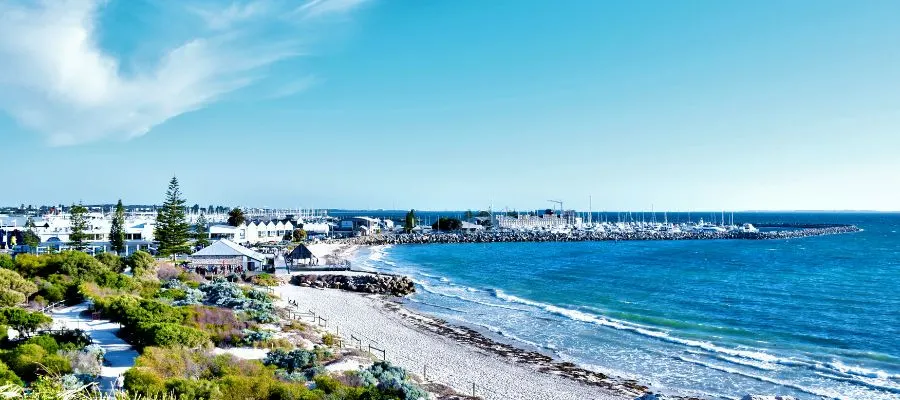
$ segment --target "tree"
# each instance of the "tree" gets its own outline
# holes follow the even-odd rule
[[[69,236],[69,245],[78,250],[84,250],[86,247],[88,235],[84,232],[88,229],[88,223],[86,217],[87,209],[81,204],[77,205],[73,205],[70,210],[70,218],[71,232]]]
[[[239,207],[235,207],[227,214],[229,215],[227,223],[231,226],[236,227],[241,225],[245,223],[246,219],[243,211]]]
[[[432,225],[432,229],[444,231],[452,231],[459,230],[462,225],[460,220],[455,218],[448,218],[442,217]]]
[[[42,328],[48,327],[52,323],[52,319],[40,312],[30,312],[21,308],[9,307],[0,309],[0,323],[11,327],[26,336]]]
[[[155,238],[158,243],[158,250],[161,255],[165,256],[182,253],[183,254],[188,253],[190,249],[188,242],[190,226],[186,220],[185,215],[185,201],[180,190],[177,178],[173,177],[170,182],[166,195],[166,199],[161,208],[157,210],[157,215],[156,226],[154,232]]]
[[[200,212],[200,208],[199,204],[194,204],[191,209],[194,214],[198,214]]]
[[[40,244],[40,237],[31,229],[27,229],[23,234],[23,243],[33,250],[37,248]]]
[[[298,228],[293,230],[293,241],[298,242],[300,242],[306,240],[307,236],[307,232],[303,229],[302,228]]]
[[[124,207],[120,198],[117,204],[113,219],[112,219],[109,237],[111,248],[115,253],[120,254],[125,253],[125,236],[124,223],[125,225]]]
[[[410,210],[406,215],[405,220],[404,229],[406,233],[408,233],[412,232],[415,227],[417,222],[414,210]]]
[[[195,227],[195,235],[196,245],[205,247],[210,244],[208,230],[208,222],[204,214],[200,214],[196,222]]]

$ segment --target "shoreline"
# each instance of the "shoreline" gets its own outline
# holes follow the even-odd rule
[[[567,393],[571,390],[586,390],[587,393],[572,393],[572,397],[553,397],[549,394],[531,397],[528,393],[513,392],[495,393],[491,396],[475,393],[486,399],[561,399],[578,398],[604,400],[616,400],[635,399],[647,393],[652,393],[651,388],[636,380],[613,376],[587,369],[571,362],[560,360],[537,349],[529,350],[511,341],[492,338],[490,332],[481,332],[476,328],[451,323],[423,312],[413,310],[403,304],[402,297],[346,291],[341,289],[304,287],[288,283],[275,288],[278,294],[296,300],[299,288],[303,290],[303,297],[307,302],[300,301],[300,311],[314,311],[318,316],[322,312],[307,306],[311,303],[322,304],[322,298],[342,299],[337,304],[349,306],[359,304],[349,300],[356,298],[365,299],[370,312],[354,309],[351,313],[388,315],[393,322],[383,329],[412,330],[429,337],[430,341],[449,341],[469,352],[488,355],[495,361],[510,367],[521,369],[520,373],[535,379],[534,375],[562,379],[552,393]],[[378,245],[331,244],[329,257],[351,260],[359,250]],[[353,341],[365,350],[367,341],[374,342],[373,336],[347,334],[347,327],[337,326],[337,333],[344,332],[342,339]],[[421,376],[429,367],[420,366],[418,362],[401,357],[397,361],[387,354],[388,359]],[[471,394],[472,387],[467,384],[462,386],[446,381],[439,381],[461,393]],[[659,395],[661,399],[701,400],[695,397]],[[450,370],[464,370],[467,365],[457,365]],[[352,271],[376,274],[382,273],[355,269]],[[404,361],[411,362],[417,365],[405,365]],[[357,332],[362,329],[358,326],[352,331]],[[414,345],[409,351],[416,353]],[[303,275],[301,271],[291,275]]]
[[[312,312],[324,319],[325,328],[339,336],[347,345],[371,351],[421,377],[444,384],[463,394],[489,399],[536,400],[590,399],[603,400],[631,400],[646,392],[647,388],[634,381],[609,377],[603,374],[583,369],[569,363],[555,361],[552,357],[495,341],[471,329],[453,325],[439,319],[416,313],[383,296],[362,294],[334,289],[319,289],[285,284],[274,288],[283,301],[297,301],[300,310]]]

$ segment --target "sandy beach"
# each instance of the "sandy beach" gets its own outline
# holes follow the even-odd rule
[[[618,390],[584,383],[549,372],[539,372],[540,367],[497,354],[423,328],[414,319],[428,319],[375,296],[370,296],[330,289],[326,290],[288,285],[282,285],[275,289],[281,300],[282,306],[287,306],[288,299],[297,302],[301,311],[310,311],[323,319],[315,321],[341,337],[347,346],[358,346],[367,351],[371,344],[373,354],[383,354],[386,359],[403,367],[421,377],[448,385],[463,394],[476,396],[487,399],[546,400],[590,399],[603,400],[633,399],[637,395],[624,386]]]

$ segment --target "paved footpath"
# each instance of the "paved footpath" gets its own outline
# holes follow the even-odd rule
[[[105,392],[113,391],[116,379],[132,367],[138,354],[132,346],[116,335],[120,328],[119,324],[106,320],[93,320],[88,316],[80,314],[88,308],[86,302],[75,306],[55,309],[51,314],[53,321],[53,329],[82,329],[90,335],[93,343],[98,345],[106,351],[104,364],[101,369],[100,378],[100,389]]]

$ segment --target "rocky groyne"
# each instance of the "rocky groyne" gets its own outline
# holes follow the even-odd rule
[[[406,276],[383,274],[308,274],[292,276],[290,283],[298,286],[339,289],[349,291],[374,294],[384,294],[396,296],[404,296],[415,292],[414,282]]]
[[[725,239],[758,240],[787,239],[856,232],[861,229],[853,225],[799,225],[795,226],[779,225],[780,230],[749,232],[736,230],[721,232],[676,232],[654,231],[614,232],[580,231],[564,232],[532,231],[490,231],[466,233],[396,234],[350,238],[343,241],[359,245],[380,245],[446,243],[482,243],[505,242],[559,242],[582,241],[639,241],[662,240],[717,240]]]

